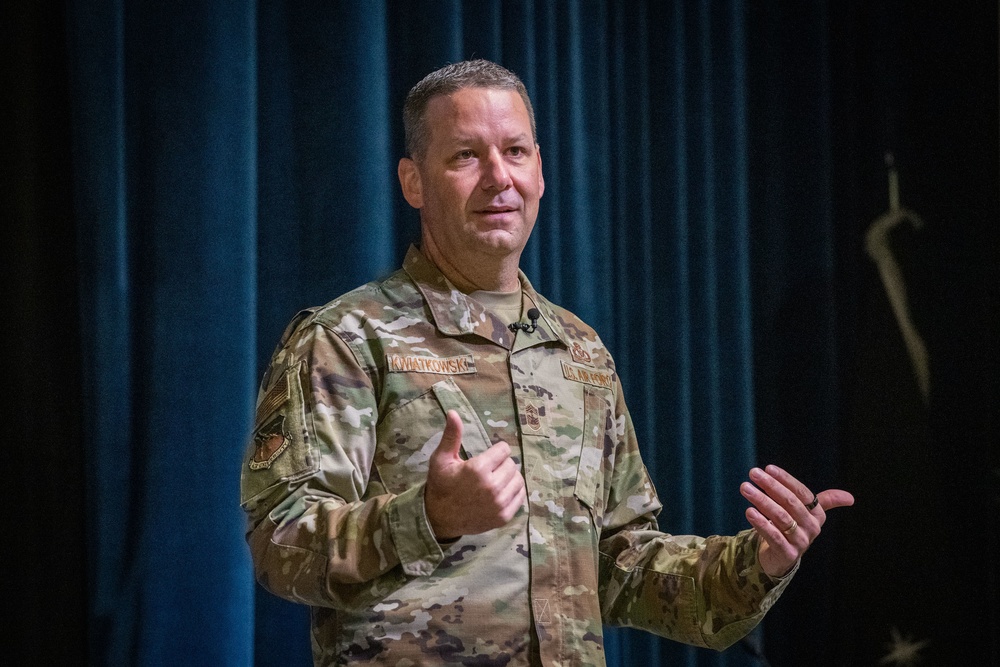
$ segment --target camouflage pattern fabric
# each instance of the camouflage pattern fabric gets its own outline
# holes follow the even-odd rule
[[[521,274],[525,305],[540,310],[537,331],[515,333],[481,305],[454,288],[416,248],[410,248],[402,269],[383,281],[362,286],[323,307],[301,312],[287,329],[262,382],[254,431],[242,469],[242,504],[249,517],[248,541],[259,583],[278,596],[312,606],[312,645],[316,666],[372,662],[391,665],[605,665],[601,623],[637,627],[687,643],[721,649],[738,640],[756,625],[790,579],[772,580],[758,566],[758,536],[750,529],[734,537],[669,536],[658,531],[655,517],[661,508],[642,461],[613,361],[595,332],[572,314],[540,297]],[[500,440],[508,442],[526,480],[527,504],[505,527],[439,545],[424,514],[423,495],[429,457],[442,437],[447,409],[463,417],[463,455],[474,456]]]

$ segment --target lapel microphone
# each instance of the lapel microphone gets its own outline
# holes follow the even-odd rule
[[[516,322],[509,325],[510,330],[516,333],[518,329],[519,329],[527,333],[533,333],[537,327],[537,321],[540,316],[539,310],[535,308],[531,308],[526,312],[527,316],[531,321],[531,325],[521,322]]]

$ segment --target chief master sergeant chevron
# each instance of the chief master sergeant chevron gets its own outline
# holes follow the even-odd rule
[[[373,663],[396,665],[605,665],[602,623],[638,627],[683,642],[722,650],[752,630],[778,597],[833,507],[853,504],[850,493],[832,489],[816,494],[776,466],[753,470],[742,486],[750,528],[734,536],[671,536],[656,529],[660,504],[644,467],[613,360],[592,327],[537,293],[517,265],[536,218],[544,183],[532,109],[524,85],[512,72],[482,59],[449,65],[428,75],[409,92],[404,109],[407,156],[399,161],[398,174],[405,199],[421,213],[421,245],[410,249],[400,271],[298,315],[287,328],[261,384],[254,430],[242,471],[242,503],[249,517],[248,540],[258,581],[273,594],[311,606],[312,650],[316,666]],[[533,308],[537,326],[512,330],[508,325]]]

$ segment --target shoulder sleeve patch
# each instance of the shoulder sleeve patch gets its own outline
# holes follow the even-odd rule
[[[279,455],[283,453],[291,441],[291,437],[284,427],[285,417],[279,414],[264,427],[256,430],[253,438],[254,450],[248,463],[250,470],[256,470],[269,468]]]
[[[303,365],[301,362],[286,369],[259,401],[252,436],[247,448],[241,481],[241,500],[245,507],[251,507],[255,504],[254,499],[275,485],[310,474],[318,468],[319,457],[314,451],[315,439],[309,428],[310,421],[307,417],[306,399],[302,384]]]

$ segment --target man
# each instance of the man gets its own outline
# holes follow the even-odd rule
[[[312,606],[312,641],[315,664],[604,665],[602,622],[643,628],[691,644],[722,649],[752,630],[783,589],[800,557],[820,531],[827,509],[854,502],[849,493],[831,489],[816,496],[780,468],[754,469],[741,491],[752,505],[746,512],[752,528],[732,537],[669,536],[657,531],[658,501],[642,461],[613,361],[595,332],[575,316],[538,295],[517,265],[537,215],[544,184],[531,104],[517,76],[487,60],[452,64],[429,75],[412,89],[403,108],[408,157],[399,161],[398,174],[404,196],[421,214],[421,246],[408,251],[402,270],[298,316],[288,327],[262,383],[254,434],[243,470],[243,504],[250,517],[249,543],[260,584],[277,595]]]

